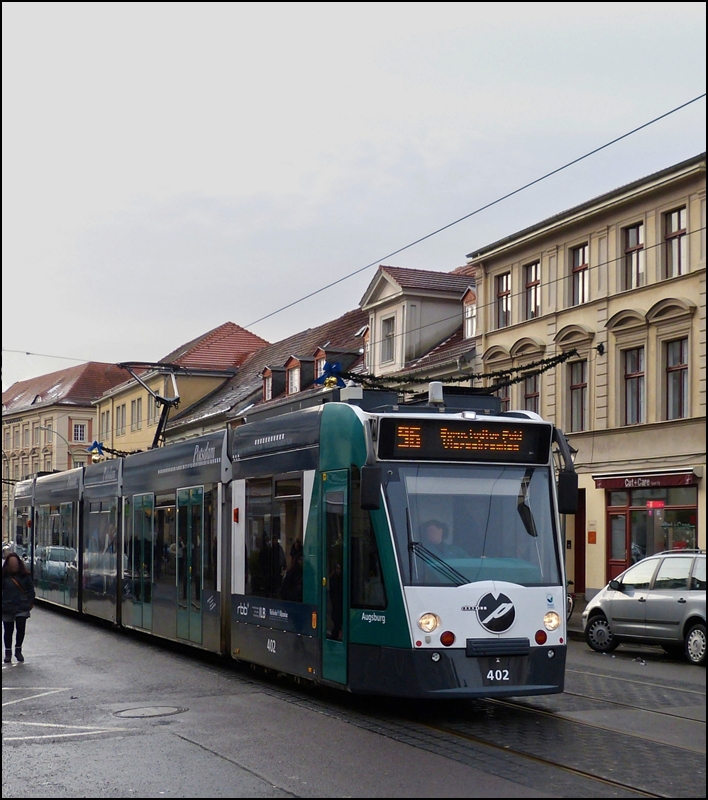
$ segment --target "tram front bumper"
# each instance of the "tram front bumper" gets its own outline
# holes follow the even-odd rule
[[[567,646],[531,647],[527,655],[468,656],[465,649],[425,649],[409,650],[353,644],[350,648],[348,685],[352,692],[363,694],[375,694],[414,698],[487,697],[516,696],[559,693],[563,691]]]

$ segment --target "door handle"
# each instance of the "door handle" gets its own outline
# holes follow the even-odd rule
[[[679,598],[677,602],[681,604],[685,604],[687,602],[685,598]]]
[[[640,597],[639,599],[638,597],[638,602],[646,602],[646,597]]]

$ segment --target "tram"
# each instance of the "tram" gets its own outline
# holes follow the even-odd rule
[[[16,485],[14,546],[30,563],[39,599],[91,617],[282,673],[359,694],[431,699],[544,694],[563,691],[566,654],[566,581],[560,515],[575,512],[577,480],[564,433],[536,414],[451,407],[437,402],[409,407],[392,403],[369,408],[354,400],[325,403],[247,422],[240,426],[67,472],[40,476]]]

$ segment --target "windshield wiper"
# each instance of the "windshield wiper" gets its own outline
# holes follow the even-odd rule
[[[535,521],[529,503],[529,486],[534,472],[534,468],[528,468],[525,473],[521,481],[519,493],[517,499],[517,510],[528,534],[533,537],[538,537]]]
[[[410,541],[408,547],[410,552],[420,557],[423,562],[435,570],[448,580],[458,586],[461,586],[470,583],[469,579],[456,570],[445,561],[429,550],[420,542]]]

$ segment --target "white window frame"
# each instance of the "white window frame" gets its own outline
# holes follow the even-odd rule
[[[300,390],[300,367],[298,366],[287,369],[287,377],[288,395],[297,394]]]
[[[381,320],[381,346],[380,350],[381,356],[381,363],[389,363],[395,361],[396,316],[392,315]]]
[[[476,302],[464,303],[463,317],[464,321],[464,338],[468,339],[476,337],[477,327],[477,306]]]
[[[88,424],[84,421],[85,422],[72,422],[72,442],[85,443],[87,440]]]

